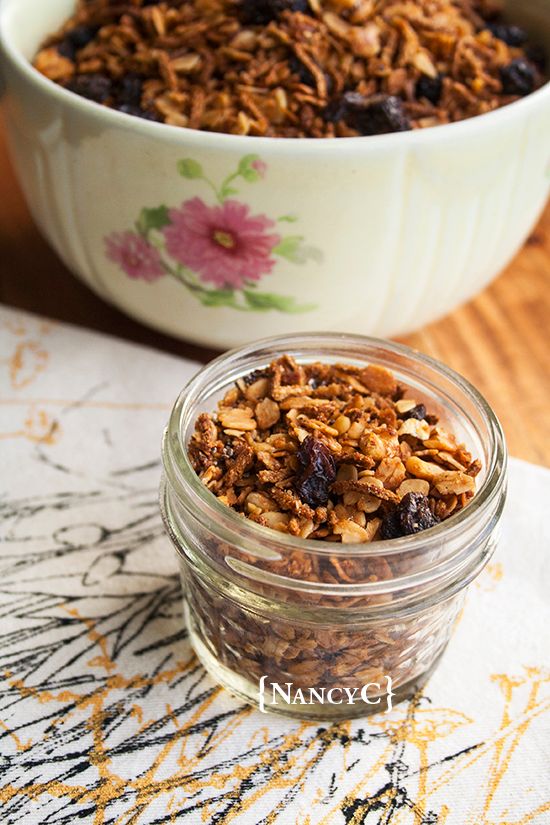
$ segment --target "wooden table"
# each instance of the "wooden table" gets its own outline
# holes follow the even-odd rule
[[[481,295],[445,319],[404,338],[404,342],[444,361],[469,379],[484,393],[503,423],[511,454],[550,467],[550,205],[540,223],[510,267]],[[214,353],[173,339],[141,326],[98,298],[70,274],[39,234],[31,219],[10,166],[1,130],[0,132],[0,302],[16,307],[111,334],[183,356],[206,360]]]

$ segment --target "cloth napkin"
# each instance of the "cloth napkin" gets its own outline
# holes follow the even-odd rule
[[[301,723],[258,713],[216,686],[193,656],[182,620],[182,600],[174,552],[162,529],[157,504],[160,440],[173,400],[198,365],[113,339],[0,308],[0,821],[5,825],[137,825],[219,823],[293,825],[517,825],[550,823],[549,525],[550,471],[512,460],[509,495],[498,553],[469,591],[465,611],[440,665],[419,698],[367,719],[338,724]]]

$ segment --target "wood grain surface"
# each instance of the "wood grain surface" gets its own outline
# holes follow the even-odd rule
[[[550,205],[524,248],[504,273],[477,298],[442,320],[402,339],[406,343],[447,363],[474,383],[486,397],[503,422],[511,455],[550,467]],[[176,354],[205,361],[215,353],[168,337],[141,326],[98,298],[71,275],[40,235],[32,221],[11,168],[0,127],[0,302],[16,307],[114,335]]]

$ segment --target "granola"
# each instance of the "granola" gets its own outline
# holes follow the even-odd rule
[[[255,136],[332,138],[386,133],[439,125],[483,114],[531,93],[543,83],[545,55],[539,47],[528,44],[525,31],[504,21],[494,0],[254,0],[120,0],[79,0],[76,12],[58,32],[47,39],[33,61],[36,68],[47,77],[79,95],[129,115],[194,129]]]
[[[296,536],[346,543],[363,543],[413,534],[432,527],[463,508],[475,494],[475,478],[482,466],[411,393],[399,386],[392,373],[383,367],[316,363],[301,365],[285,354],[264,370],[238,380],[219,403],[215,414],[201,413],[188,449],[193,466],[211,492],[226,504],[257,523]]]
[[[221,681],[253,701],[260,677],[299,688],[359,688],[366,683],[382,683],[388,674],[401,698],[411,694],[431,671],[445,647],[462,604],[461,588],[439,588],[430,577],[423,585],[414,575],[428,566],[433,571],[457,549],[443,538],[432,547],[421,541],[402,549],[390,539],[421,535],[466,506],[474,496],[481,464],[444,426],[427,397],[402,386],[388,369],[378,365],[361,366],[339,363],[301,363],[284,354],[266,367],[239,378],[226,392],[214,412],[199,414],[187,447],[191,464],[203,483],[221,503],[248,519],[277,533],[308,540],[299,544],[250,542],[221,537],[186,510],[178,517],[185,543],[178,544],[191,639],[202,660]],[[352,713],[369,712],[366,706]]]

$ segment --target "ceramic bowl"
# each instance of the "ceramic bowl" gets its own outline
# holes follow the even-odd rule
[[[236,346],[261,336],[324,329],[388,336],[404,333],[446,314],[484,287],[511,259],[530,231],[546,201],[550,184],[550,84],[506,108],[456,124],[384,136],[331,140],[262,138],[206,133],[144,121],[104,108],[70,93],[41,76],[29,63],[42,40],[70,15],[75,0],[2,0],[0,7],[0,65],[8,140],[23,189],[37,224],[70,270],[102,297],[153,328],[212,347]],[[509,4],[512,17],[531,28],[550,46],[550,0],[519,0]]]

